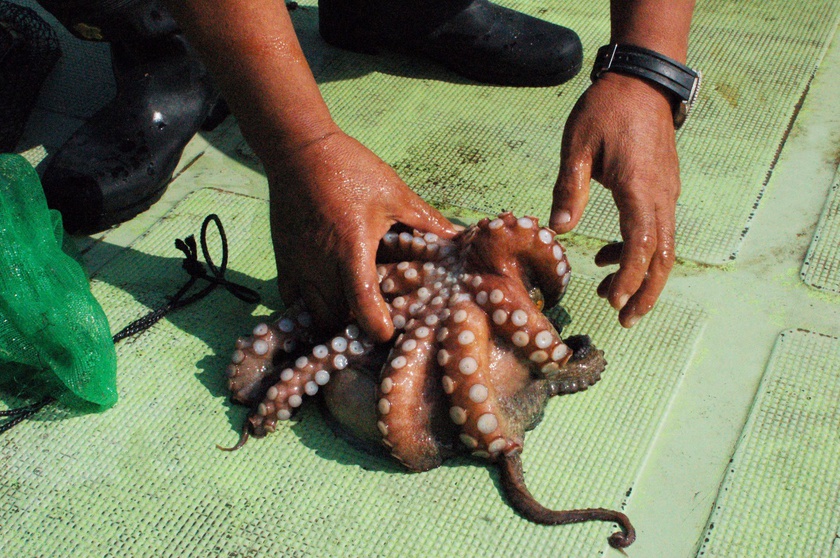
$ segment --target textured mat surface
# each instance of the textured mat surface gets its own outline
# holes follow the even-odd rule
[[[397,56],[374,57],[344,53],[324,45],[317,34],[317,8],[308,0],[292,15],[317,79],[338,123],[396,168],[404,179],[430,201],[491,213],[504,209],[546,217],[550,208],[551,192],[557,173],[563,125],[572,106],[589,81],[587,70],[563,86],[544,89],[521,89],[477,86],[432,65]],[[690,65],[702,69],[705,78],[700,101],[693,116],[678,136],[684,190],[678,209],[678,256],[717,265],[735,257],[757,205],[795,109],[838,23],[840,0],[818,0],[802,3],[773,0],[746,3],[735,0],[712,0],[697,3],[689,56]],[[524,1],[503,2],[508,6],[576,29],[585,47],[584,68],[590,68],[594,53],[609,37],[608,2],[557,3]],[[617,214],[610,193],[596,184],[584,219],[577,232],[604,240],[618,239]]]
[[[816,229],[813,240],[805,259],[801,274],[803,282],[816,288],[840,294],[840,168],[838,168],[825,208]]]
[[[779,337],[757,397],[716,503],[699,556],[732,558],[757,556],[840,557],[840,441],[840,339],[803,330],[788,330]]]
[[[191,309],[175,313],[143,334],[118,345],[120,403],[102,415],[64,416],[54,409],[0,437],[0,551],[3,556],[217,556],[501,556],[593,556],[604,550],[612,526],[594,523],[561,527],[540,527],[522,520],[503,502],[494,470],[463,458],[428,473],[408,474],[389,462],[356,451],[334,436],[311,404],[302,413],[301,420],[232,454],[217,451],[214,444],[234,442],[245,411],[228,404],[222,375],[235,339],[276,306],[265,201],[204,189],[192,195],[125,252],[103,243],[98,250],[113,250],[113,259],[94,277],[93,288],[116,331],[175,291],[185,279],[172,239],[196,233],[206,213],[219,212],[227,230],[231,249],[229,278],[261,291],[267,306],[252,308],[219,290]],[[704,321],[697,309],[677,302],[662,300],[656,312],[629,333],[616,325],[614,313],[595,297],[593,280],[574,278],[566,302],[574,320],[567,333],[586,331],[606,351],[609,365],[603,380],[587,392],[553,401],[542,424],[527,439],[524,457],[529,487],[542,502],[553,507],[590,506],[622,507],[687,362]],[[218,254],[219,241],[211,241],[211,250]]]
[[[317,1],[306,0],[292,14],[307,56],[337,122],[395,167],[407,182],[432,202],[492,213],[505,208],[546,218],[557,171],[563,124],[574,102],[588,84],[588,70],[560,88],[524,89],[478,86],[434,65],[396,55],[368,56],[339,51],[326,45],[317,34]],[[678,256],[717,265],[735,257],[755,211],[800,97],[804,92],[840,17],[840,0],[816,0],[802,4],[777,0],[746,3],[735,0],[711,0],[697,4],[688,61],[705,72],[702,96],[692,118],[678,137],[684,190],[678,209]],[[38,105],[45,119],[51,114],[76,126],[114,95],[106,45],[78,41],[58,26],[65,55],[46,84]],[[609,35],[608,3],[555,4],[524,0],[509,0],[502,4],[576,29],[585,46],[584,68],[589,68],[597,47],[606,42]],[[609,192],[594,184],[591,201],[578,233],[604,240],[618,239],[617,214]],[[36,164],[69,136],[67,125],[45,134],[37,123],[20,149]],[[32,0],[16,0],[31,7]]]

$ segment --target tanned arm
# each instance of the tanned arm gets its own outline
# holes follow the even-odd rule
[[[345,322],[349,311],[369,334],[381,341],[393,335],[393,326],[379,290],[375,261],[376,250],[383,235],[396,222],[450,238],[455,233],[451,224],[407,187],[387,164],[340,130],[331,117],[297,39],[285,4],[278,0],[168,0],[169,7],[217,81],[248,142],[264,164],[269,184],[272,235],[281,296],[288,305],[301,298],[325,330]]]

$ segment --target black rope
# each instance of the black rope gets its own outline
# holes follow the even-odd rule
[[[6,432],[25,420],[34,415],[44,407],[53,403],[55,399],[49,396],[36,403],[31,405],[19,408],[2,411],[0,411],[0,416],[9,418],[9,420],[0,425],[0,435]]]
[[[191,235],[182,240],[177,238],[174,245],[185,254],[182,266],[191,277],[180,290],[164,305],[128,325],[113,337],[114,343],[147,329],[173,310],[189,305],[203,298],[218,287],[222,286],[233,295],[244,302],[255,304],[261,300],[259,294],[253,290],[227,280],[224,276],[227,269],[228,257],[228,249],[227,238],[220,219],[215,213],[205,218],[201,228],[200,243],[203,256],[209,273],[198,259],[198,253],[195,237]],[[222,264],[217,267],[210,256],[207,244],[207,230],[211,221],[215,224],[222,243]],[[187,297],[184,296],[201,279],[209,283],[201,290]]]
[[[146,330],[172,311],[189,305],[205,297],[220,286],[242,301],[253,304],[259,303],[260,295],[255,291],[242,285],[232,282],[225,278],[228,260],[228,247],[227,238],[220,218],[215,214],[210,214],[205,219],[201,226],[200,243],[204,264],[198,260],[198,248],[194,236],[190,235],[183,239],[175,239],[175,245],[185,256],[182,265],[190,277],[177,293],[163,306],[136,320],[114,335],[112,339],[115,344],[126,338]],[[0,417],[10,418],[7,422],[0,424],[1,435],[57,400],[52,397],[47,397],[38,402],[27,406],[0,412]],[[220,265],[216,266],[209,252],[207,241],[207,233],[210,222],[215,224],[221,240],[222,250],[222,260]],[[209,283],[198,291],[188,296],[185,296],[200,280]]]

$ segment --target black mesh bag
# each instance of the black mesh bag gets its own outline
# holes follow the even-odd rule
[[[0,152],[9,152],[13,150],[22,135],[28,118],[34,106],[40,87],[61,54],[59,43],[54,30],[33,10],[8,2],[0,0]]]

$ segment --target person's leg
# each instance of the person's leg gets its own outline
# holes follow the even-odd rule
[[[571,30],[491,3],[487,0],[319,0],[319,26],[322,37],[331,45],[359,52],[374,53],[387,48],[420,54],[442,63],[460,75],[478,81],[502,85],[527,86],[549,86],[565,82],[579,72],[582,61],[582,47],[578,36]]]
[[[163,194],[186,144],[212,116],[220,100],[210,76],[194,54],[165,8],[155,0],[40,0],[41,4],[78,37],[90,40],[109,41],[117,90],[116,98],[90,118],[60,149],[50,160],[42,180],[49,205],[62,213],[65,227],[69,232],[94,232],[126,220],[145,210]]]

